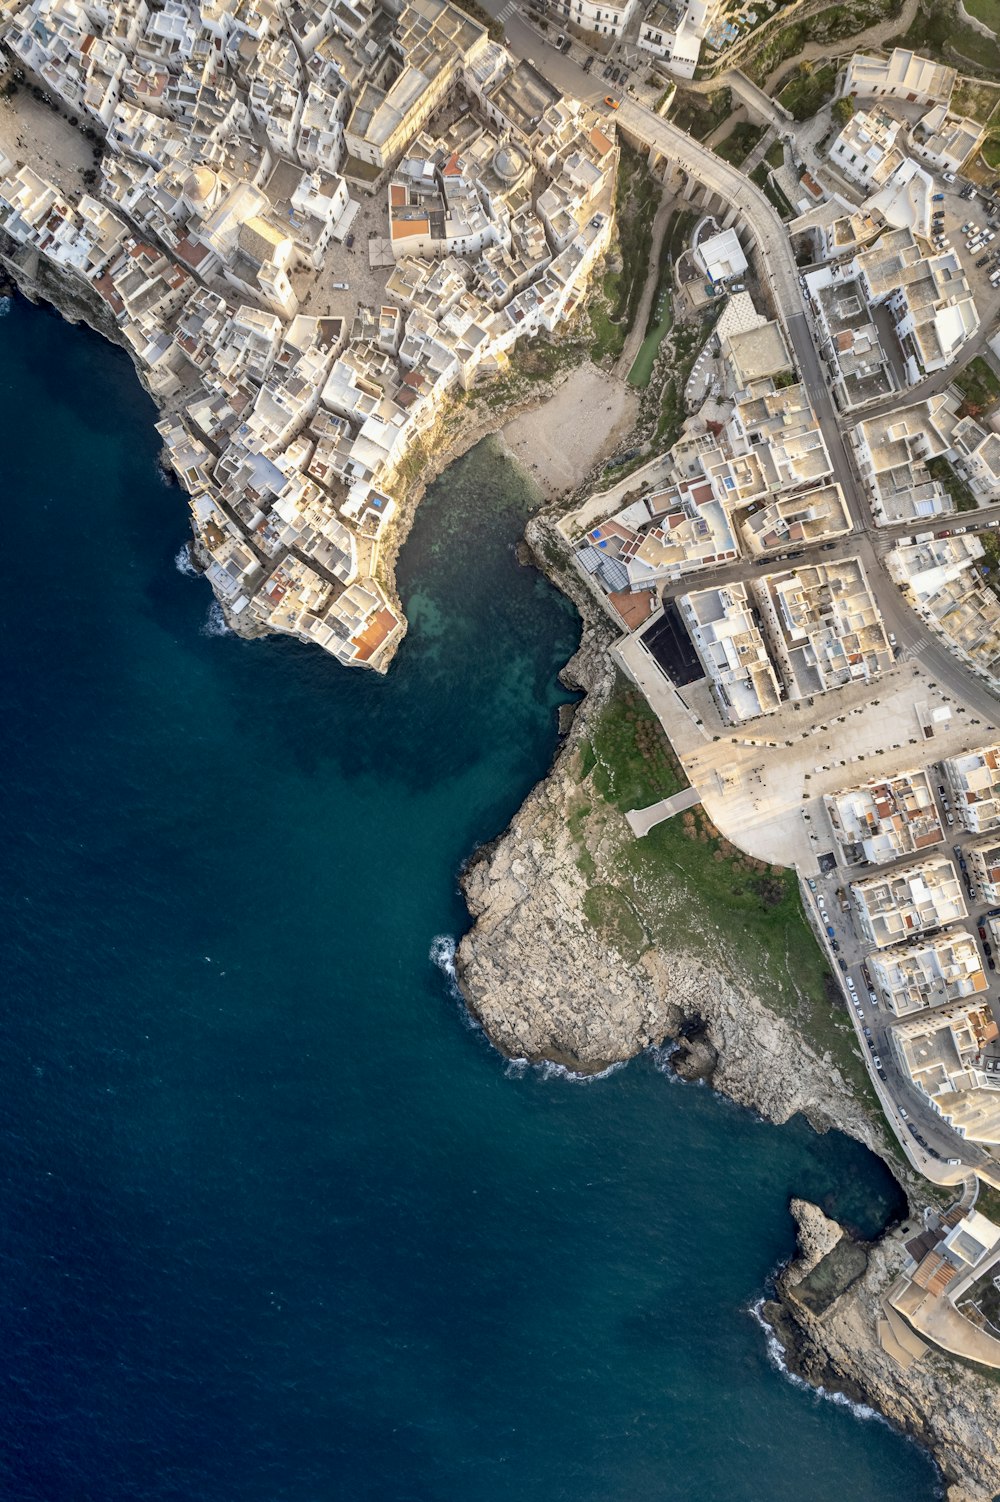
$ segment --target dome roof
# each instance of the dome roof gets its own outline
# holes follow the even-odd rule
[[[500,144],[494,154],[492,164],[497,176],[508,182],[514,182],[523,174],[527,166],[527,158],[521,149],[512,143],[508,142]]]
[[[185,183],[185,194],[191,202],[203,202],[209,198],[216,186],[217,180],[216,175],[208,166],[201,165],[193,169],[188,176]]]

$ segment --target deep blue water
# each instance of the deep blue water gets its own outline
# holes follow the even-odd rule
[[[173,565],[187,532],[183,495],[158,480],[153,412],[121,354],[19,302],[0,324],[4,448],[2,1089],[0,1495],[22,1502],[354,1502],[688,1502],[925,1502],[938,1493],[928,1459],[889,1429],[794,1387],[774,1369],[747,1307],[794,1244],[787,1198],[802,1192],[872,1232],[899,1204],[883,1167],[855,1143],[796,1124],[775,1130],[702,1089],[673,1084],[650,1056],[592,1084],[503,1063],[468,1022],[428,951],[468,922],[455,879],[470,849],[503,827],[554,748],[557,672],[579,637],[572,608],[512,554],[531,501],[524,483],[487,443],[451,469],[425,500],[399,569],[412,629],[387,680],[351,673],[293,642],[212,634],[208,588]]]

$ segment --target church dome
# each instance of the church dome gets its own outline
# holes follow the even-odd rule
[[[185,194],[191,203],[203,203],[210,198],[217,184],[216,174],[207,166],[201,165],[193,169],[189,174],[185,183]]]
[[[513,143],[507,142],[499,145],[493,157],[492,166],[497,176],[504,182],[515,183],[524,173],[528,164],[525,153]]]

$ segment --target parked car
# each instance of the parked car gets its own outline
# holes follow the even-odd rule
[[[995,959],[991,956],[987,956],[987,962],[988,968],[992,971],[996,971],[996,963]]]
[[[946,196],[942,193],[938,193],[933,195],[933,202],[943,202]]]
[[[878,1066],[877,1071],[880,1077],[883,1081],[887,1083],[887,1076],[884,1070]]]
[[[989,258],[984,256],[979,259],[975,264],[977,269],[981,269],[986,266]]]
[[[822,544],[822,550],[830,550],[836,548],[837,544],[836,542],[830,542]]]
[[[987,932],[983,924],[978,924],[978,934],[980,939],[984,941],[987,939]]]
[[[874,1006],[878,1005],[876,993],[872,990],[869,990],[869,997],[870,1003]]]
[[[905,1122],[908,1118],[908,1114],[904,1108],[901,1105],[898,1109],[900,1118]]]
[[[620,107],[620,101],[613,98],[613,97],[609,95],[604,97],[604,102],[607,107],[612,110],[618,110]]]
[[[878,1054],[876,1053],[873,1058],[873,1063],[877,1070],[881,1070],[882,1066],[882,1062]]]

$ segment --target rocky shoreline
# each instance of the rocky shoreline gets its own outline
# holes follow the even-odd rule
[[[602,857],[613,850],[623,820],[613,811],[589,849],[586,876],[572,826],[579,813],[580,751],[613,691],[617,674],[608,651],[614,630],[580,582],[561,561],[544,515],[530,522],[526,535],[536,564],[577,604],[585,623],[581,646],[561,675],[565,684],[584,693],[547,777],[532,791],[502,836],[474,853],[461,878],[473,924],[456,951],[456,973],[468,1007],[502,1054],[591,1074],[672,1039],[671,1063],[683,1078],[705,1080],[734,1100],[778,1124],[801,1112],[819,1129],[840,1128],[881,1154],[899,1177],[899,1162],[888,1155],[883,1129],[835,1070],[808,1047],[788,1020],[770,1009],[743,977],[713,973],[680,933],[675,947],[649,947],[636,959],[601,937],[584,912],[588,885],[602,877]],[[875,1328],[879,1307],[903,1260],[902,1239],[889,1233],[862,1247],[814,1207],[795,1200],[801,1254],[779,1275],[774,1293],[757,1311],[780,1345],[786,1370],[811,1385],[870,1406],[931,1451],[947,1483],[949,1502],[991,1502],[1000,1490],[1000,1385],[978,1370],[932,1352],[904,1371],[881,1349]],[[921,1182],[906,1176],[911,1203],[921,1203]]]

